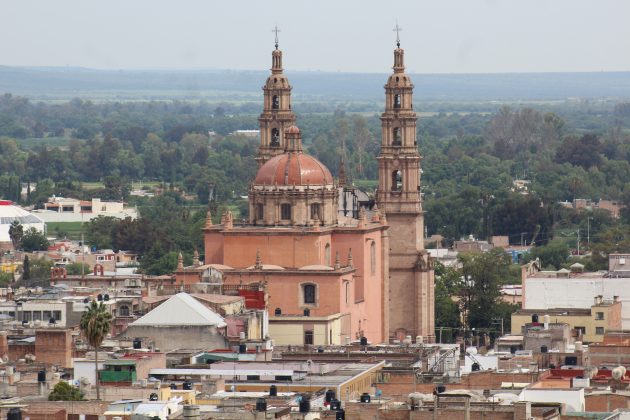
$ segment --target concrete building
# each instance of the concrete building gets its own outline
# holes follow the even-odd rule
[[[6,200],[0,200],[0,249],[11,249],[12,247],[11,239],[9,235],[9,231],[11,224],[15,221],[19,222],[22,226],[24,231],[26,231],[33,228],[42,233],[45,233],[45,224],[43,219],[36,215],[16,205],[12,201]]]
[[[173,296],[165,302],[139,319],[129,325],[123,336],[130,338],[145,338],[153,342],[154,348],[164,352],[180,348],[203,348],[207,349],[226,348],[227,342],[225,337],[227,325],[222,317],[208,308],[186,293],[180,293]]]
[[[621,313],[622,305],[620,301],[610,301],[595,297],[595,303],[589,309],[577,308],[526,309],[521,309],[513,313],[511,317],[511,324],[512,334],[518,334],[522,333],[526,325],[532,323],[532,317],[540,318],[541,324],[547,315],[552,323],[565,323],[569,325],[571,329],[579,330],[582,336],[584,342],[590,343],[599,342],[603,340],[605,332],[611,330],[617,330],[621,329]]]
[[[80,200],[72,198],[57,197],[53,196],[44,205],[44,210],[37,211],[37,215],[46,222],[67,222],[88,221],[99,216],[109,216],[123,219],[127,217],[133,218],[137,218],[137,212],[135,208],[125,208],[123,202],[119,202],[103,201],[99,198],[94,198],[89,201]]]

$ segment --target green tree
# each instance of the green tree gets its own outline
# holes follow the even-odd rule
[[[25,252],[29,252],[45,250],[50,246],[49,242],[44,234],[40,232],[36,229],[32,227],[24,233],[22,240],[22,248]]]
[[[26,281],[30,279],[31,277],[31,267],[30,260],[28,256],[29,255],[25,255],[23,262],[23,270],[22,279]]]
[[[501,287],[509,276],[510,258],[501,248],[495,248],[490,251],[482,253],[462,253],[458,257],[462,264],[463,284],[462,296],[467,313],[466,328],[489,328],[493,326],[493,319],[499,315],[498,308]]]
[[[50,401],[83,401],[83,394],[79,388],[71,385],[64,381],[61,381],[54,386],[53,391],[49,394],[48,399]]]
[[[554,239],[544,246],[533,247],[525,258],[528,262],[529,261],[539,258],[543,268],[552,267],[557,270],[566,262],[570,255],[567,243],[561,239]]]
[[[90,268],[88,264],[83,263],[79,262],[74,262],[76,263],[72,263],[65,266],[68,275],[76,275],[87,274],[90,272]]]
[[[23,226],[18,220],[14,220],[11,224],[9,228],[9,234],[14,250],[16,250],[20,247],[24,233]]]
[[[80,322],[80,328],[87,341],[95,350],[95,368],[96,386],[97,400],[100,400],[100,383],[98,375],[98,350],[104,339],[111,330],[111,324],[112,316],[107,310],[103,303],[98,303],[93,300],[89,308],[83,315]]]
[[[435,268],[435,314],[436,336],[442,338],[442,335],[436,331],[442,331],[441,327],[446,327],[448,332],[452,332],[460,327],[460,315],[457,303],[453,300],[453,296],[456,296],[461,282],[461,275],[457,270],[443,265],[437,261]],[[453,334],[447,334],[452,338]]]

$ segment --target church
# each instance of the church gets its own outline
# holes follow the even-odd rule
[[[263,88],[263,110],[259,118],[260,144],[257,159],[259,169],[249,188],[249,221],[238,225],[229,211],[222,215],[220,224],[213,224],[209,216],[204,229],[205,267],[219,273],[223,285],[235,287],[256,287],[266,292],[269,318],[269,335],[276,345],[338,345],[365,338],[372,343],[385,343],[410,336],[416,341],[432,341],[434,336],[434,282],[432,261],[424,248],[422,199],[420,191],[420,159],[416,138],[416,116],[412,103],[413,85],[405,71],[404,54],[398,39],[394,55],[393,73],[385,86],[385,110],[382,115],[382,143],[379,157],[379,180],[375,206],[368,211],[363,207],[350,212],[339,210],[344,187],[320,161],[304,152],[301,133],[291,106],[291,86],[283,70],[282,54],[276,39],[270,74]]]

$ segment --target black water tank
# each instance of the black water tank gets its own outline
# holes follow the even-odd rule
[[[573,356],[566,356],[565,359],[565,365],[574,366],[578,365],[577,364],[577,357]]]
[[[247,348],[246,344],[239,344],[239,353],[242,354],[246,353],[247,352]]]
[[[539,322],[539,318],[538,314],[532,314],[531,318],[532,322],[533,323],[537,323]]]
[[[322,347],[318,347],[317,350],[318,353],[324,353],[324,348]]]
[[[85,304],[89,303],[89,299],[87,298],[86,297],[83,301],[84,305]]]
[[[102,294],[98,294],[97,297],[97,301],[99,301],[99,302],[103,300],[103,296]]]
[[[281,308],[276,308],[274,313],[275,313],[276,316],[279,315],[283,314],[282,313],[282,312]]]
[[[133,349],[141,349],[142,347],[142,340],[138,338],[135,338],[133,341]]]
[[[310,309],[306,308],[308,309],[304,309],[303,313],[305,317],[309,317],[310,315]]]
[[[22,419],[22,415],[21,410],[20,408],[15,407],[10,409],[9,410],[7,414],[7,420],[20,420]]]
[[[344,410],[340,408],[340,409],[336,411],[335,418],[335,420],[345,420],[345,410]]]
[[[511,354],[515,354],[517,350],[517,346],[511,346],[510,348],[510,352]]]
[[[479,363],[476,362],[472,364],[471,369],[473,371],[480,371],[480,367]]]
[[[369,393],[363,393],[360,398],[360,402],[363,403],[370,403],[371,399],[371,397]]]
[[[151,393],[149,399],[149,401],[158,401],[158,397],[157,393]]]
[[[299,412],[302,413],[306,413],[310,412],[310,397],[303,395],[300,401],[299,406]]]
[[[56,324],[56,321],[54,317],[51,317],[49,320],[49,324]]]
[[[42,370],[38,372],[38,377],[37,375],[38,381],[39,382],[46,382],[46,371]]]
[[[333,410],[340,410],[341,408],[341,401],[340,401],[336,399],[332,399],[330,403],[330,409]]]
[[[438,384],[436,388],[437,393],[442,393],[446,391],[446,386],[443,384]]]
[[[546,345],[542,345],[544,346],[541,346],[540,351],[542,353],[548,353],[548,347]]]
[[[325,402],[327,402],[329,403],[334,399],[336,395],[334,390],[327,390],[325,393]]]
[[[277,396],[278,391],[277,390],[277,386],[275,385],[271,385],[269,391],[269,396]]]
[[[175,383],[171,383],[170,385],[170,389],[172,390],[176,390],[177,389],[177,385]]]
[[[183,390],[192,390],[193,388],[193,383],[190,381],[186,380],[183,384],[182,387]]]
[[[256,403],[255,410],[259,412],[263,412],[267,411],[267,403],[265,398],[258,398],[256,401]]]
[[[369,345],[368,344],[368,339],[364,336],[360,338],[360,345],[365,346]]]
[[[110,299],[110,298],[109,294],[105,294],[103,298],[104,301],[109,301]]]

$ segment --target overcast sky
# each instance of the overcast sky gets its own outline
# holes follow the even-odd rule
[[[281,30],[280,45],[285,54],[284,64],[286,69],[356,72],[387,72],[391,69],[395,34],[392,30],[397,20],[402,28],[401,39],[409,71],[420,73],[551,72],[562,71],[630,71],[630,0],[400,0],[394,1],[352,0],[4,0],[0,4],[0,65],[57,66],[75,66],[110,69],[151,68],[268,69],[270,65],[270,52],[273,47],[273,27],[277,24]]]

